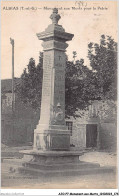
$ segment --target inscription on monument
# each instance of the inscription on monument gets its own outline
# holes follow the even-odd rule
[[[55,103],[56,105],[59,101],[60,102],[63,108],[62,108],[64,111],[65,95],[65,84],[64,86],[65,82],[65,70],[64,63],[60,63],[62,64],[56,64],[55,67],[55,85],[54,89]],[[61,61],[61,57],[60,55],[60,59]]]
[[[53,61],[50,55],[46,54],[44,56],[44,63],[43,61],[44,67],[43,65],[44,70],[51,69],[51,66]]]
[[[44,55],[44,59],[43,66],[44,64],[43,69],[44,70],[43,73],[44,71],[43,78],[43,88],[42,99],[46,101],[47,100],[48,102],[49,98],[48,100],[47,96],[50,96],[51,92],[51,74],[52,64],[52,60],[51,55],[47,54]],[[45,104],[45,103],[43,100],[44,104]]]

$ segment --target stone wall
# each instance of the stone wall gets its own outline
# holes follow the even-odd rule
[[[104,122],[100,122],[99,127],[99,140],[97,140],[97,148],[99,149],[112,151],[116,151],[117,147],[117,127],[115,123],[113,122],[108,123]],[[86,125],[91,123],[88,122],[84,124],[78,123],[76,122],[78,121],[74,121],[73,124],[72,130],[72,134],[70,138],[70,143],[72,147],[80,148],[81,149],[86,148]],[[93,124],[92,122],[91,124]],[[98,123],[97,124],[98,126]]]
[[[5,114],[9,114],[8,113],[10,114],[12,111],[12,93],[10,92],[6,93],[5,92],[5,97],[6,98],[2,99],[1,112]],[[15,93],[14,95],[14,101],[15,99]]]
[[[12,113],[12,107],[9,105],[4,108],[2,108],[1,123],[1,137],[2,143],[13,145],[18,145],[23,144],[27,145],[31,142],[33,142],[33,138],[34,130],[35,129],[40,117],[40,111],[38,111],[35,113],[31,107],[27,107],[22,104],[19,99],[16,99],[15,104],[14,113]]]
[[[73,125],[72,135],[70,140],[71,142],[71,144],[73,144],[77,147],[82,147],[82,148],[86,147],[86,125],[89,124],[94,124],[99,123],[100,127],[99,125],[100,148],[102,149],[106,149],[115,151],[116,150],[117,140],[117,128],[116,124],[117,120],[116,113],[116,103],[112,101],[108,100],[106,101],[95,101],[90,105],[88,110],[84,111],[78,111],[81,117],[80,117],[76,119],[71,118]]]
[[[13,118],[11,114],[11,117],[9,114],[9,117],[5,115],[6,116],[2,116],[1,127],[1,139],[2,143],[7,144],[15,145],[26,144],[26,145],[30,143],[31,142],[33,142],[33,138],[34,130],[37,124],[38,124],[38,119],[37,122],[35,118]],[[38,118],[38,113],[37,116]]]
[[[75,121],[73,124],[72,131],[72,135],[70,137],[70,142],[71,146],[74,146],[80,148],[85,148],[86,146],[86,125],[84,124],[77,124]]]
[[[109,123],[101,123],[100,128],[100,141],[101,149],[106,149],[110,150],[115,151],[117,146],[117,127],[115,123],[111,123],[107,122]]]

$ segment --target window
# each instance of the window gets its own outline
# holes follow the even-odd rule
[[[69,129],[72,137],[72,132],[73,122],[71,121],[66,121],[66,126],[68,127],[68,131]]]

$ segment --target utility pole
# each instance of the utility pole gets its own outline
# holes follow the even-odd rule
[[[10,42],[12,46],[12,112],[14,112],[14,41],[11,37],[10,40]]]

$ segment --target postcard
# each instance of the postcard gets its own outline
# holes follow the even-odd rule
[[[1,187],[2,193],[13,191],[17,194],[23,193],[23,189],[32,193],[33,189],[38,195],[43,195],[43,190],[48,191],[44,194],[54,195],[50,191],[56,190],[55,195],[71,195],[102,194],[106,193],[118,195],[118,184],[117,149],[118,145],[117,138],[117,63],[118,5],[118,1],[91,1],[87,0],[77,1],[8,1],[2,0],[1,3]]]

